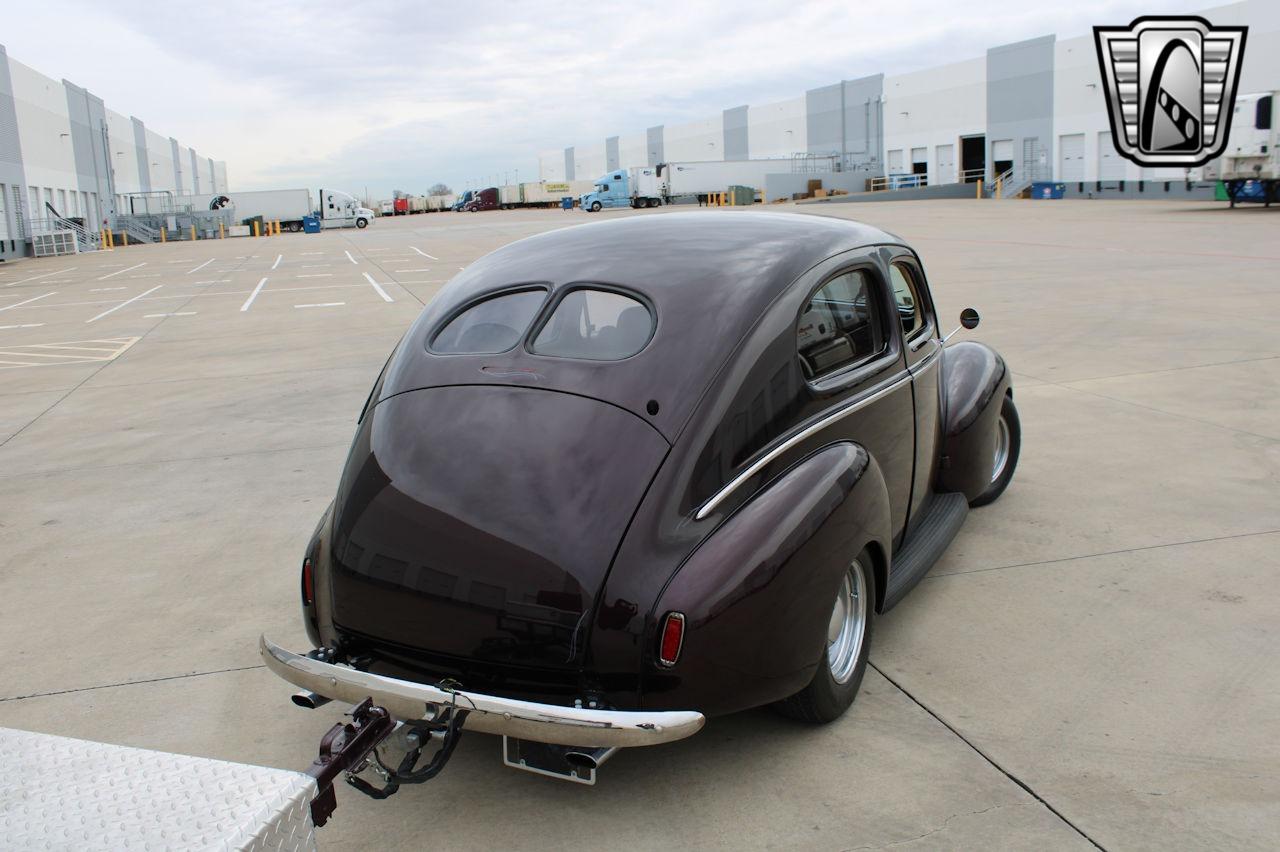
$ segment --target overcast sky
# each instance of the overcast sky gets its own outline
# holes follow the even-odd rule
[[[898,73],[983,55],[987,47],[1055,32],[1061,39],[1086,33],[1093,24],[1126,24],[1137,15],[1194,10],[1209,4],[1184,0],[1082,0],[1059,4],[940,0],[850,0],[828,3],[750,0],[706,4],[657,0],[633,7],[605,2],[489,2],[441,3],[383,0],[284,2],[20,2],[0,0],[7,9],[0,37],[10,56],[56,79],[66,78],[103,97],[109,107],[227,163],[231,189],[337,186],[380,199],[396,189],[419,193],[438,180],[458,189],[470,183],[537,179],[537,152],[709,116],[727,107],[771,102],[801,95],[805,89],[879,72]]]

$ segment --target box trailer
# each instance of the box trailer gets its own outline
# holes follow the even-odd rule
[[[314,210],[309,190],[305,189],[276,190],[176,195],[173,202],[177,212],[218,211],[230,211],[234,223],[241,224],[259,217],[266,222],[279,222],[282,229],[292,231],[301,231],[303,218],[312,214]]]
[[[787,159],[759,159],[736,161],[679,162],[668,163],[664,173],[668,186],[668,199],[725,192],[732,186],[748,186],[763,193],[766,174],[791,173],[791,161]]]
[[[1232,208],[1238,203],[1261,203],[1268,207],[1274,202],[1280,203],[1280,151],[1276,150],[1280,142],[1280,129],[1275,121],[1274,105],[1279,92],[1266,92],[1239,96],[1235,103],[1230,134],[1226,151],[1208,171],[1208,176],[1216,176],[1224,182],[1228,199]]]

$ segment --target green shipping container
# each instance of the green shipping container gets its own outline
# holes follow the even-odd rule
[[[729,186],[726,202],[733,206],[749,206],[754,204],[755,196],[755,190],[750,187],[738,185]]]

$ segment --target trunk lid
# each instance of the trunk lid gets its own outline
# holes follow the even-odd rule
[[[659,433],[636,415],[597,400],[540,389],[486,385],[414,390],[385,399],[368,412],[348,459],[336,501],[330,561],[336,626],[399,655],[447,662],[442,668],[467,672],[469,660],[493,668],[568,670],[582,667],[591,611],[622,536],[669,447]]]

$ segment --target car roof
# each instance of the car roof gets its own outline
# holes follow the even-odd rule
[[[662,400],[662,414],[648,419],[671,440],[716,373],[771,303],[805,271],[834,254],[876,244],[901,244],[902,240],[869,225],[831,217],[743,210],[628,216],[544,233],[514,242],[481,258],[450,281],[424,311],[406,337],[380,398],[409,389],[475,377],[477,364],[459,364],[459,360],[484,360],[486,369],[536,370],[544,387],[593,396],[636,412],[644,412],[648,399]],[[532,356],[521,347],[500,356],[432,356],[426,350],[427,339],[458,308],[495,291],[533,282],[549,284],[553,291],[593,282],[632,290],[646,297],[656,309],[658,328],[646,350],[624,361],[562,364],[552,371],[545,356]]]

